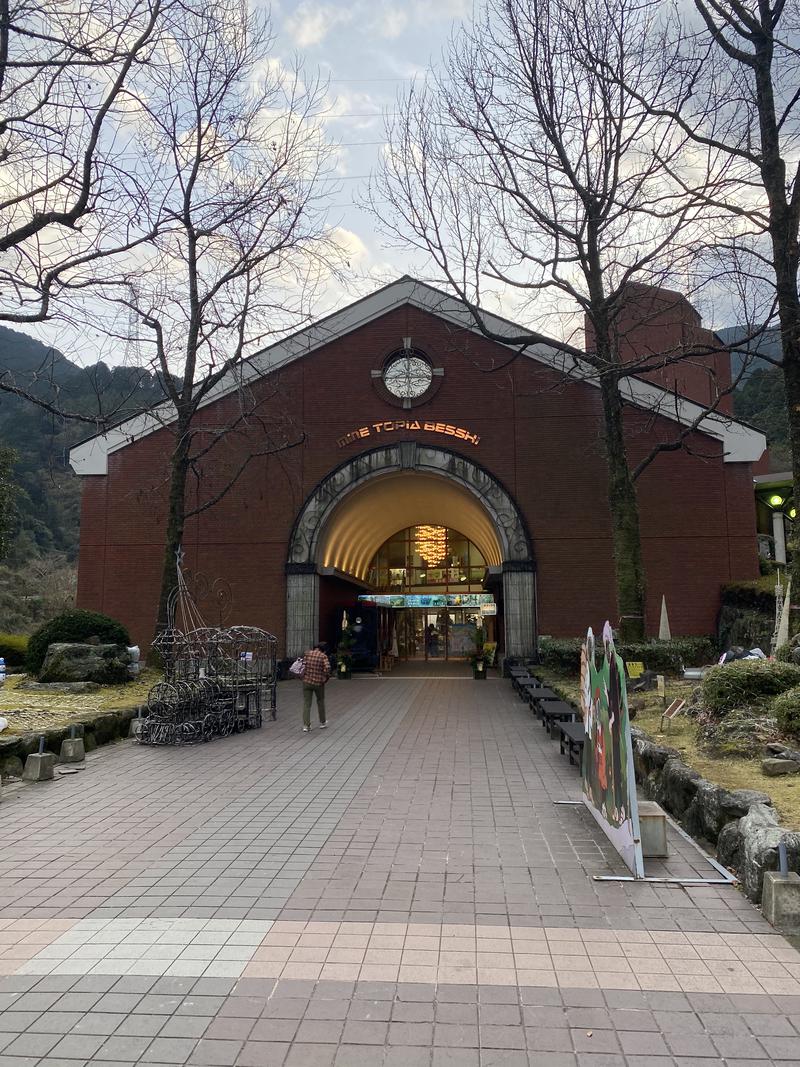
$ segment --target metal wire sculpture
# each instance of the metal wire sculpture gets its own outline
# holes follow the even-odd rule
[[[252,728],[260,728],[266,713],[274,721],[277,716],[277,639],[261,628],[237,626],[224,628],[206,626],[182,571],[183,552],[177,552],[177,585],[168,602],[168,625],[155,639],[152,647],[162,656],[165,679],[152,687],[148,695],[148,717],[142,720],[139,743],[154,745],[176,745],[209,740]]]

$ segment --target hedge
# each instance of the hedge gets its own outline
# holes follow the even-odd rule
[[[103,643],[110,643],[130,646],[131,642],[128,632],[121,623],[103,614],[81,610],[76,610],[63,613],[42,626],[29,638],[26,666],[28,673],[37,675],[41,669],[49,645],[53,643],[80,643],[91,637],[96,637]]]
[[[716,661],[717,655],[714,644],[710,638],[702,637],[673,638],[670,642],[655,642],[617,644],[617,651],[626,660],[643,662],[646,669],[669,674],[679,674],[686,666],[700,666]],[[543,638],[539,640],[539,656],[541,664],[563,673],[574,674],[579,673],[582,638],[561,639]]]
[[[29,638],[25,635],[0,632],[0,657],[5,659],[6,669],[11,668],[24,667],[25,663]]]
[[[728,664],[714,667],[706,673],[702,683],[702,702],[708,708],[719,713],[724,713],[735,708],[748,707],[766,707],[774,697],[800,685],[800,666],[783,662],[763,660],[739,660]]]

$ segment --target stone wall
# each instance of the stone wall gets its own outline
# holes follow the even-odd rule
[[[781,828],[769,794],[754,790],[729,790],[707,780],[684,763],[676,750],[656,744],[640,731],[633,728],[635,776],[645,796],[657,802],[695,838],[715,853],[719,862],[736,873],[747,896],[755,903],[760,903],[764,872],[778,869],[778,843],[782,838],[786,841],[790,869],[800,873],[800,835]]]
[[[83,738],[86,753],[100,746],[129,736],[131,720],[137,717],[139,708],[135,706],[123,709],[98,713],[87,718],[82,722],[34,733],[0,736],[0,779],[21,777],[26,757],[39,750],[39,737],[45,736],[45,751],[60,755],[62,741],[70,737],[71,725],[76,727],[76,735]]]

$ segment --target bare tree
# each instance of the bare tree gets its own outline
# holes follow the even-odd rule
[[[600,388],[621,633],[626,640],[644,637],[645,589],[635,483],[627,457],[621,384],[625,376],[660,364],[655,356],[638,365],[622,361],[617,323],[633,282],[661,284],[672,275],[686,277],[706,219],[702,218],[696,197],[671,179],[664,160],[677,169],[685,153],[688,136],[646,110],[639,98],[657,99],[663,88],[662,64],[641,46],[656,25],[653,8],[636,0],[488,0],[482,17],[454,37],[445,59],[443,73],[401,99],[373,206],[391,234],[402,242],[411,241],[433,259],[438,272],[467,306],[484,335],[523,348],[541,342],[553,345],[551,337],[532,328],[514,337],[494,335],[483,313],[487,288],[514,292],[531,321],[541,321],[543,310],[581,312],[591,338],[586,352],[576,343],[561,341],[565,372],[590,376]],[[710,152],[696,169],[705,187],[715,164]],[[666,358],[687,358],[685,351]]]
[[[249,10],[246,0],[190,0],[163,12],[163,43],[152,52],[146,71],[125,89],[137,124],[137,151],[130,175],[139,190],[139,211],[126,230],[127,250],[121,255],[119,235],[110,235],[111,255],[72,270],[66,283],[72,295],[100,296],[122,316],[121,332],[131,322],[137,325],[143,361],[160,375],[169,400],[147,416],[169,432],[168,516],[158,622],[165,624],[169,594],[176,584],[175,559],[188,518],[213,506],[233,487],[253,460],[301,442],[301,431],[264,415],[264,397],[248,387],[247,358],[272,338],[309,318],[315,283],[332,269],[333,254],[323,213],[327,151],[317,122],[322,93],[318,84],[304,85],[299,71],[285,71],[271,55],[269,23]],[[216,404],[211,417],[197,418],[204,405],[227,394],[233,399]],[[229,446],[241,434],[246,444],[238,453]],[[215,478],[204,477],[214,454]],[[195,472],[190,502],[188,481]]]
[[[163,0],[0,0],[0,160],[3,176],[0,185],[0,322],[27,323],[46,320],[60,275],[73,260],[93,254],[97,238],[96,214],[116,210],[123,176],[120,172],[119,114],[125,85],[146,62],[158,28]]]
[[[735,272],[751,293],[762,293],[763,328],[775,312],[779,323],[790,436],[795,501],[800,501],[800,251],[800,89],[797,76],[800,51],[800,8],[796,0],[694,0],[694,10],[681,10],[673,20],[673,39],[680,51],[680,60],[668,73],[671,91],[659,104],[647,100],[651,114],[671,121],[701,149],[729,159],[731,180],[709,200],[715,211],[726,210],[732,220],[726,237],[718,242],[720,253],[734,258]],[[791,540],[793,551],[792,574],[794,595],[800,594],[800,527],[796,522]]]

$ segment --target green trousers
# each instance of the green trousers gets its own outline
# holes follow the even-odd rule
[[[303,688],[303,725],[310,728],[310,721],[312,701],[313,695],[316,694],[317,700],[317,709],[319,720],[321,724],[326,722],[325,704],[325,685],[315,685],[304,683]]]

